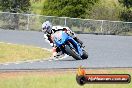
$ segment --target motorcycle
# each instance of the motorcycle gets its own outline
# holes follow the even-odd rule
[[[52,38],[57,47],[63,52],[61,53],[64,53],[68,55],[73,57],[74,59],[79,60],[87,59],[88,58],[88,54],[84,49],[84,48],[80,46],[82,45],[77,42],[70,36],[65,32],[63,31],[59,31],[55,32],[52,36]]]

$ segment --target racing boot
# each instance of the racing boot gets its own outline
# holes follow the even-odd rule
[[[65,54],[60,50],[61,49],[57,47],[56,49],[57,55],[56,55],[58,59],[62,59],[60,58],[64,57]]]
[[[52,49],[52,53],[53,57],[56,57],[57,53],[56,51],[56,47],[53,47]]]
[[[57,47],[58,48],[54,47],[53,47],[52,51],[53,49],[53,54],[54,60],[57,60],[62,59],[62,58],[65,54]]]
[[[81,47],[86,47],[84,46],[83,46],[83,42],[79,39],[76,37],[73,39],[81,45]]]

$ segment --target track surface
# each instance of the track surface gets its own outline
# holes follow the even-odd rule
[[[75,60],[71,57],[66,58],[62,60],[54,61],[50,61],[46,60],[42,61],[36,61],[31,63],[27,62],[20,63],[16,64],[12,63],[8,64],[0,64],[0,70],[9,69],[47,69],[52,68],[50,69],[59,68],[78,68],[81,64],[83,67],[90,68],[100,68],[123,67],[132,67],[132,36],[121,36],[103,35],[95,35],[83,34],[79,34],[78,37],[84,42],[85,48],[88,52],[89,54],[89,58],[86,60],[81,60],[77,61]],[[43,37],[43,33],[39,32],[27,31],[17,31],[1,30],[0,28],[0,42],[5,42],[19,44],[31,45],[38,46],[44,48],[51,48],[49,44],[44,41]]]

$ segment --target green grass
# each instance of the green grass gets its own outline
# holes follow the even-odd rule
[[[29,60],[42,59],[47,58],[51,56],[51,52],[48,51],[40,48],[32,47],[34,46],[19,45],[10,44],[4,43],[0,43],[0,63],[7,62],[9,62],[22,61]]]
[[[83,86],[78,85],[76,82],[76,73],[75,71],[71,72],[73,71],[68,72],[64,71],[66,72],[60,72],[53,71],[49,72],[26,72],[28,73],[22,72],[0,73],[0,88],[130,88],[132,87],[132,83],[126,84],[86,84]],[[121,74],[123,73],[132,75],[132,70],[98,70],[100,71],[93,70],[89,70],[91,71],[87,73],[101,73],[106,74],[110,73],[117,74]]]

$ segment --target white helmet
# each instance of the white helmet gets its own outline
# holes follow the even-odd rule
[[[51,33],[52,28],[52,24],[48,21],[47,21],[43,23],[42,26],[42,30],[45,34],[45,32]]]

